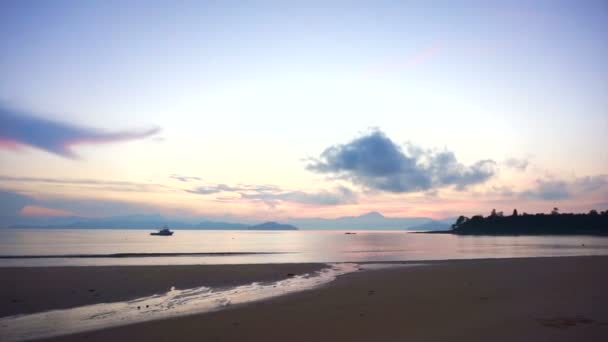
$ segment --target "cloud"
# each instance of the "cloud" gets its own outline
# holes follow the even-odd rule
[[[262,201],[268,205],[273,207],[280,202],[289,202],[305,204],[327,206],[347,204],[352,204],[357,202],[357,196],[350,188],[339,186],[332,191],[323,190],[316,192],[292,191],[288,191],[276,193],[258,193],[252,194],[242,193],[241,195],[243,198]]]
[[[574,181],[574,186],[578,188],[582,191],[589,192],[598,190],[608,186],[608,175],[600,174],[602,175],[588,176],[579,178]]]
[[[64,157],[76,159],[77,155],[73,152],[71,147],[82,144],[99,144],[133,140],[142,139],[156,134],[161,130],[157,127],[138,131],[125,131],[109,132],[41,118],[25,113],[19,112],[0,106],[0,148],[10,149],[14,150],[18,147],[24,145],[36,148]]]
[[[172,174],[168,176],[170,177],[170,178],[178,180],[182,182],[199,181],[203,180],[199,177],[191,176],[187,176],[176,174]]]
[[[458,189],[463,189],[470,185],[482,183],[492,177],[496,172],[496,163],[492,160],[481,160],[470,166],[466,166],[458,162],[454,154],[449,151],[435,151],[422,148],[409,143],[404,145],[405,149],[395,143],[379,130],[373,130],[367,134],[353,140],[346,144],[335,145],[328,148],[317,158],[311,159],[306,167],[312,172],[330,175],[336,178],[347,180],[370,189],[399,193],[426,191],[446,186],[454,186]]]
[[[549,179],[545,180],[541,179],[536,179],[536,185],[533,189],[513,194],[518,195],[523,198],[527,198],[547,200],[557,200],[566,199],[585,194],[607,191],[608,185],[608,175],[599,174],[599,175],[580,177],[569,181],[557,179]]]
[[[343,186],[337,186],[333,191],[324,190],[313,192],[308,192],[296,190],[286,190],[274,185],[253,185],[241,184],[234,186],[223,184],[213,184],[196,187],[185,192],[202,195],[208,195],[226,192],[231,192],[238,193],[240,197],[216,197],[216,200],[224,202],[228,201],[233,202],[241,199],[261,201],[273,208],[281,202],[288,202],[305,204],[324,205],[322,206],[356,203],[357,195],[350,189]]]
[[[241,190],[241,188],[239,187],[235,187],[229,186],[225,184],[217,184],[213,185],[210,185],[200,186],[193,189],[187,190],[186,191],[190,193],[196,194],[205,195],[213,194],[223,192],[233,192]]]
[[[273,185],[257,185],[239,184],[235,186],[231,186],[224,184],[212,184],[208,185],[200,186],[185,191],[194,194],[206,195],[219,193],[224,192],[278,192],[282,189]]]
[[[537,180],[537,185],[535,189],[531,190],[525,191],[521,193],[521,197],[528,198],[540,199],[545,200],[557,200],[566,199],[571,197],[571,193],[569,189],[569,185],[567,182],[559,180],[546,180]]]
[[[525,171],[529,165],[529,161],[527,159],[521,158],[523,159],[513,158],[507,158],[503,163],[506,167],[518,170],[519,171]]]
[[[56,178],[23,177],[19,177],[0,175],[0,181],[9,182],[30,183],[51,184],[55,184],[63,186],[67,186],[89,188],[127,192],[153,192],[161,190],[172,190],[173,188],[161,184],[153,183],[145,183],[125,181],[106,180],[86,179]]]

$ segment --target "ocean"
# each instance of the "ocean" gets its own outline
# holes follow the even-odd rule
[[[79,266],[102,265],[169,265],[214,264],[288,263],[311,262],[361,262],[408,261],[462,259],[599,255],[608,255],[608,237],[578,236],[459,236],[444,234],[418,234],[402,231],[351,231],[357,234],[348,234],[344,231],[243,231],[221,230],[175,230],[175,234],[169,237],[151,236],[147,230],[83,229],[0,229],[0,267],[25,266]]]

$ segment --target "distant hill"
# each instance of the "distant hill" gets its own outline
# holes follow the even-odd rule
[[[292,225],[286,224],[282,224],[275,222],[266,222],[261,224],[255,225],[248,227],[249,230],[298,230],[298,228]]]
[[[410,217],[396,218],[386,217],[377,212],[371,212],[358,216],[350,216],[333,219],[316,218],[296,219],[289,219],[288,223],[296,226],[302,229],[329,230],[399,230],[414,229],[413,227],[435,221],[429,218],[419,217]]]

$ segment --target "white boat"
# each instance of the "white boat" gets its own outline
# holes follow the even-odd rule
[[[170,231],[170,229],[165,225],[164,227],[157,232],[153,232],[149,234],[151,235],[156,236],[172,236],[174,232]]]

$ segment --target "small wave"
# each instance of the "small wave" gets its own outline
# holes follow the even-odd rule
[[[102,254],[65,254],[61,255],[57,254],[43,255],[0,255],[0,259],[36,259],[59,258],[125,258],[158,257],[172,257],[195,256],[213,257],[214,256],[232,256],[255,255],[289,254],[292,252],[206,252],[184,253],[179,252],[177,253],[124,253]]]

